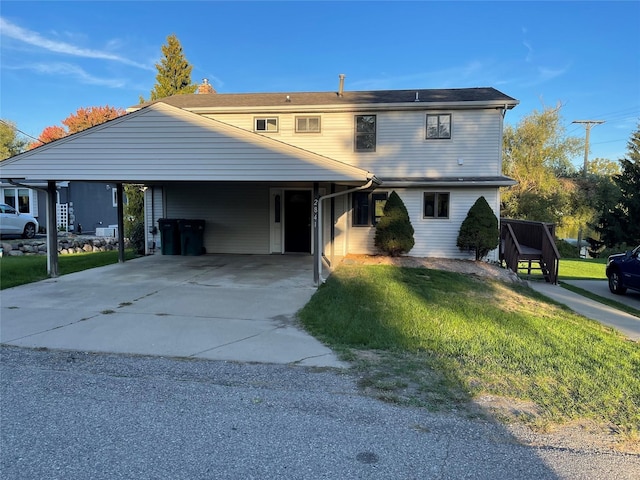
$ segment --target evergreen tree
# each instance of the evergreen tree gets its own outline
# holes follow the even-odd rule
[[[193,94],[196,90],[198,85],[192,84],[191,77],[192,67],[186,59],[184,55],[182,47],[176,35],[173,34],[167,37],[167,44],[162,46],[162,51],[163,57],[160,62],[155,65],[158,72],[156,76],[156,83],[150,95],[150,101],[151,101],[177,94]]]
[[[621,172],[613,177],[615,183],[619,190],[619,195],[614,206],[602,215],[595,229],[600,233],[602,241],[610,248],[620,244],[637,245],[640,241],[640,122],[638,128],[632,135],[627,145],[628,151],[628,158],[620,159]]]
[[[414,247],[414,230],[411,224],[407,209],[399,196],[393,190],[387,200],[383,211],[383,215],[376,226],[374,245],[384,252],[391,256],[398,256],[408,252]]]
[[[495,215],[484,196],[480,196],[470,209],[466,217],[461,226],[457,240],[457,246],[462,250],[475,250],[475,258],[477,262],[498,246],[499,240],[498,220]]]

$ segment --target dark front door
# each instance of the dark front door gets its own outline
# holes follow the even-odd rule
[[[285,245],[285,252],[298,252],[311,253],[311,192],[307,190],[285,190],[284,195]]]

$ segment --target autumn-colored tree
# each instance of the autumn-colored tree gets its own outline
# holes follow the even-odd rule
[[[192,84],[191,77],[192,66],[186,59],[180,42],[175,34],[167,36],[167,44],[161,47],[163,57],[160,62],[155,65],[158,72],[156,76],[156,83],[150,94],[150,101],[178,94],[190,94],[195,93],[198,85]],[[140,103],[145,103],[144,98],[140,95]]]
[[[124,109],[112,107],[107,105],[93,107],[79,108],[75,113],[70,115],[61,122],[64,127],[58,125],[46,127],[41,133],[38,138],[39,142],[32,143],[28,148],[33,148],[38,146],[67,136],[84,130],[116,118],[126,113]]]

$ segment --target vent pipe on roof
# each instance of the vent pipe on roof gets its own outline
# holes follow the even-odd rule
[[[338,96],[341,97],[343,96],[344,88],[344,84],[345,74],[339,74],[339,85]]]

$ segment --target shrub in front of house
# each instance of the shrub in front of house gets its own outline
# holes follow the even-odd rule
[[[413,247],[415,243],[414,236],[414,230],[411,224],[408,212],[402,200],[394,190],[387,200],[383,211],[383,215],[376,226],[374,243],[379,250],[391,256],[398,256],[409,252]]]
[[[499,237],[498,220],[484,196],[480,196],[470,209],[460,228],[457,240],[457,246],[462,250],[474,250],[476,261],[480,260],[499,245]]]

